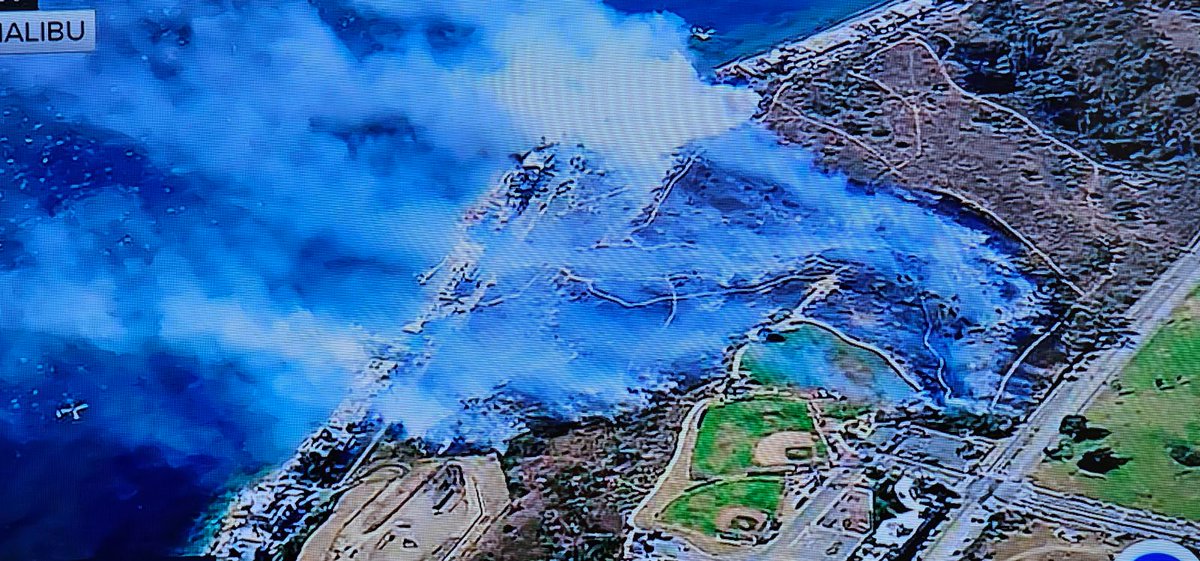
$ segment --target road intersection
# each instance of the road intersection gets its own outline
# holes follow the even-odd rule
[[[1058,425],[1064,416],[1082,412],[1101,393],[1107,382],[1122,371],[1140,347],[1188,296],[1200,282],[1200,248],[1194,243],[1129,309],[1125,315],[1132,321],[1128,343],[1102,351],[1074,375],[1073,380],[1062,380],[1032,414],[1025,424],[990,461],[988,469],[969,484],[961,506],[952,513],[950,522],[939,534],[937,541],[925,552],[924,557],[932,559],[957,559],[961,552],[979,537],[989,511],[986,502],[993,497],[1001,503],[1014,501],[1013,492],[1022,487],[1011,484],[1023,482],[1037,467],[1043,456],[1043,451],[1059,439]]]

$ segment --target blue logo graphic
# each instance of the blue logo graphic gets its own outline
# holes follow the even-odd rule
[[[1134,561],[1181,561],[1180,559],[1172,555],[1164,553],[1155,552],[1138,556]]]
[[[1178,543],[1165,540],[1146,540],[1134,544],[1127,548],[1117,557],[1116,561],[1198,561],[1196,555]]]

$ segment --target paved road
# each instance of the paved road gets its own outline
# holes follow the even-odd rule
[[[861,470],[841,468],[834,472],[816,493],[809,498],[797,517],[789,522],[769,545],[754,553],[751,559],[766,561],[786,561],[812,558],[813,552],[803,548],[804,544],[799,541],[810,527],[815,527],[819,521],[853,485],[862,475]]]
[[[1137,509],[1106,504],[1098,500],[1045,489],[1028,484],[1006,483],[1014,488],[1004,494],[1018,497],[1014,503],[1018,507],[1031,511],[1048,520],[1070,520],[1082,526],[1100,528],[1116,533],[1129,533],[1146,538],[1167,538],[1195,547],[1200,547],[1200,523],[1179,520]]]
[[[944,560],[959,559],[961,550],[976,540],[983,527],[978,521],[986,513],[982,503],[998,491],[1004,482],[1022,481],[1036,469],[1041,460],[1044,449],[1058,441],[1058,425],[1063,416],[1081,412],[1102,390],[1106,381],[1121,371],[1144,341],[1166,320],[1200,282],[1200,252],[1195,244],[1137,300],[1125,314],[1132,320],[1130,344],[1105,351],[1078,373],[1074,382],[1062,382],[1038,407],[1024,426],[989,464],[988,469],[970,484],[962,505],[951,513],[951,520],[940,533],[936,542],[921,558]]]

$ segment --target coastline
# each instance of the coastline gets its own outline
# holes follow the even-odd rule
[[[844,46],[872,39],[878,39],[880,35],[893,32],[905,23],[936,9],[936,0],[890,0],[884,3],[857,12],[825,29],[809,35],[777,43],[771,49],[735,58],[714,68],[717,74],[722,76],[739,75],[754,78],[763,78],[767,68],[781,63],[795,65],[807,62]]]
[[[766,51],[778,45],[802,39],[817,34],[886,5],[888,0],[848,0],[843,8],[842,3],[815,2],[811,5],[771,14],[769,21],[743,22],[728,28],[714,27],[715,35],[704,41],[693,39],[691,49],[696,54],[699,70],[709,73],[730,62]],[[713,23],[700,19],[685,17],[690,23],[703,27]]]
[[[713,69],[719,73],[723,68],[744,60],[755,59],[777,48],[801,43],[819,35],[834,31],[840,27],[852,24],[877,12],[886,10],[896,4],[904,3],[911,0],[879,0],[871,4],[826,22],[822,22],[810,27],[806,30],[797,29],[795,33],[788,33],[780,39],[770,42],[762,46],[757,46],[730,58],[726,58],[713,65]],[[782,15],[797,14],[802,12],[789,12]]]
[[[390,387],[392,376],[401,364],[392,360],[376,359],[367,364],[356,379],[348,397],[322,426],[307,437],[290,459],[235,493],[224,505],[220,518],[206,525],[219,528],[201,548],[207,554],[223,560],[255,560],[264,555],[277,559],[282,549],[308,522],[319,506],[325,493],[338,488],[369,453],[386,427],[373,418],[371,405],[375,396]]]

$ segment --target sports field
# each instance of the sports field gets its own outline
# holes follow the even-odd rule
[[[1182,308],[1138,353],[1117,381],[1086,413],[1090,424],[1111,430],[1112,434],[1100,440],[1073,444],[1075,458],[1046,465],[1037,478],[1049,486],[1082,493],[1122,505],[1153,510],[1164,514],[1200,520],[1200,298],[1194,293]],[[1116,455],[1130,460],[1102,477],[1081,472],[1075,463],[1083,452],[1109,446]]]
[[[755,445],[766,436],[785,431],[812,432],[815,427],[804,402],[792,399],[771,397],[715,405],[709,408],[701,423],[696,442],[693,460],[693,476],[698,479],[704,479],[745,474],[752,466]]]
[[[694,489],[682,495],[669,504],[662,515],[665,522],[693,530],[709,536],[716,536],[718,532],[717,521],[722,510],[729,507],[745,507],[762,513],[769,519],[776,516],[783,490],[783,485],[780,477],[772,476],[760,476],[735,479],[710,483]]]

